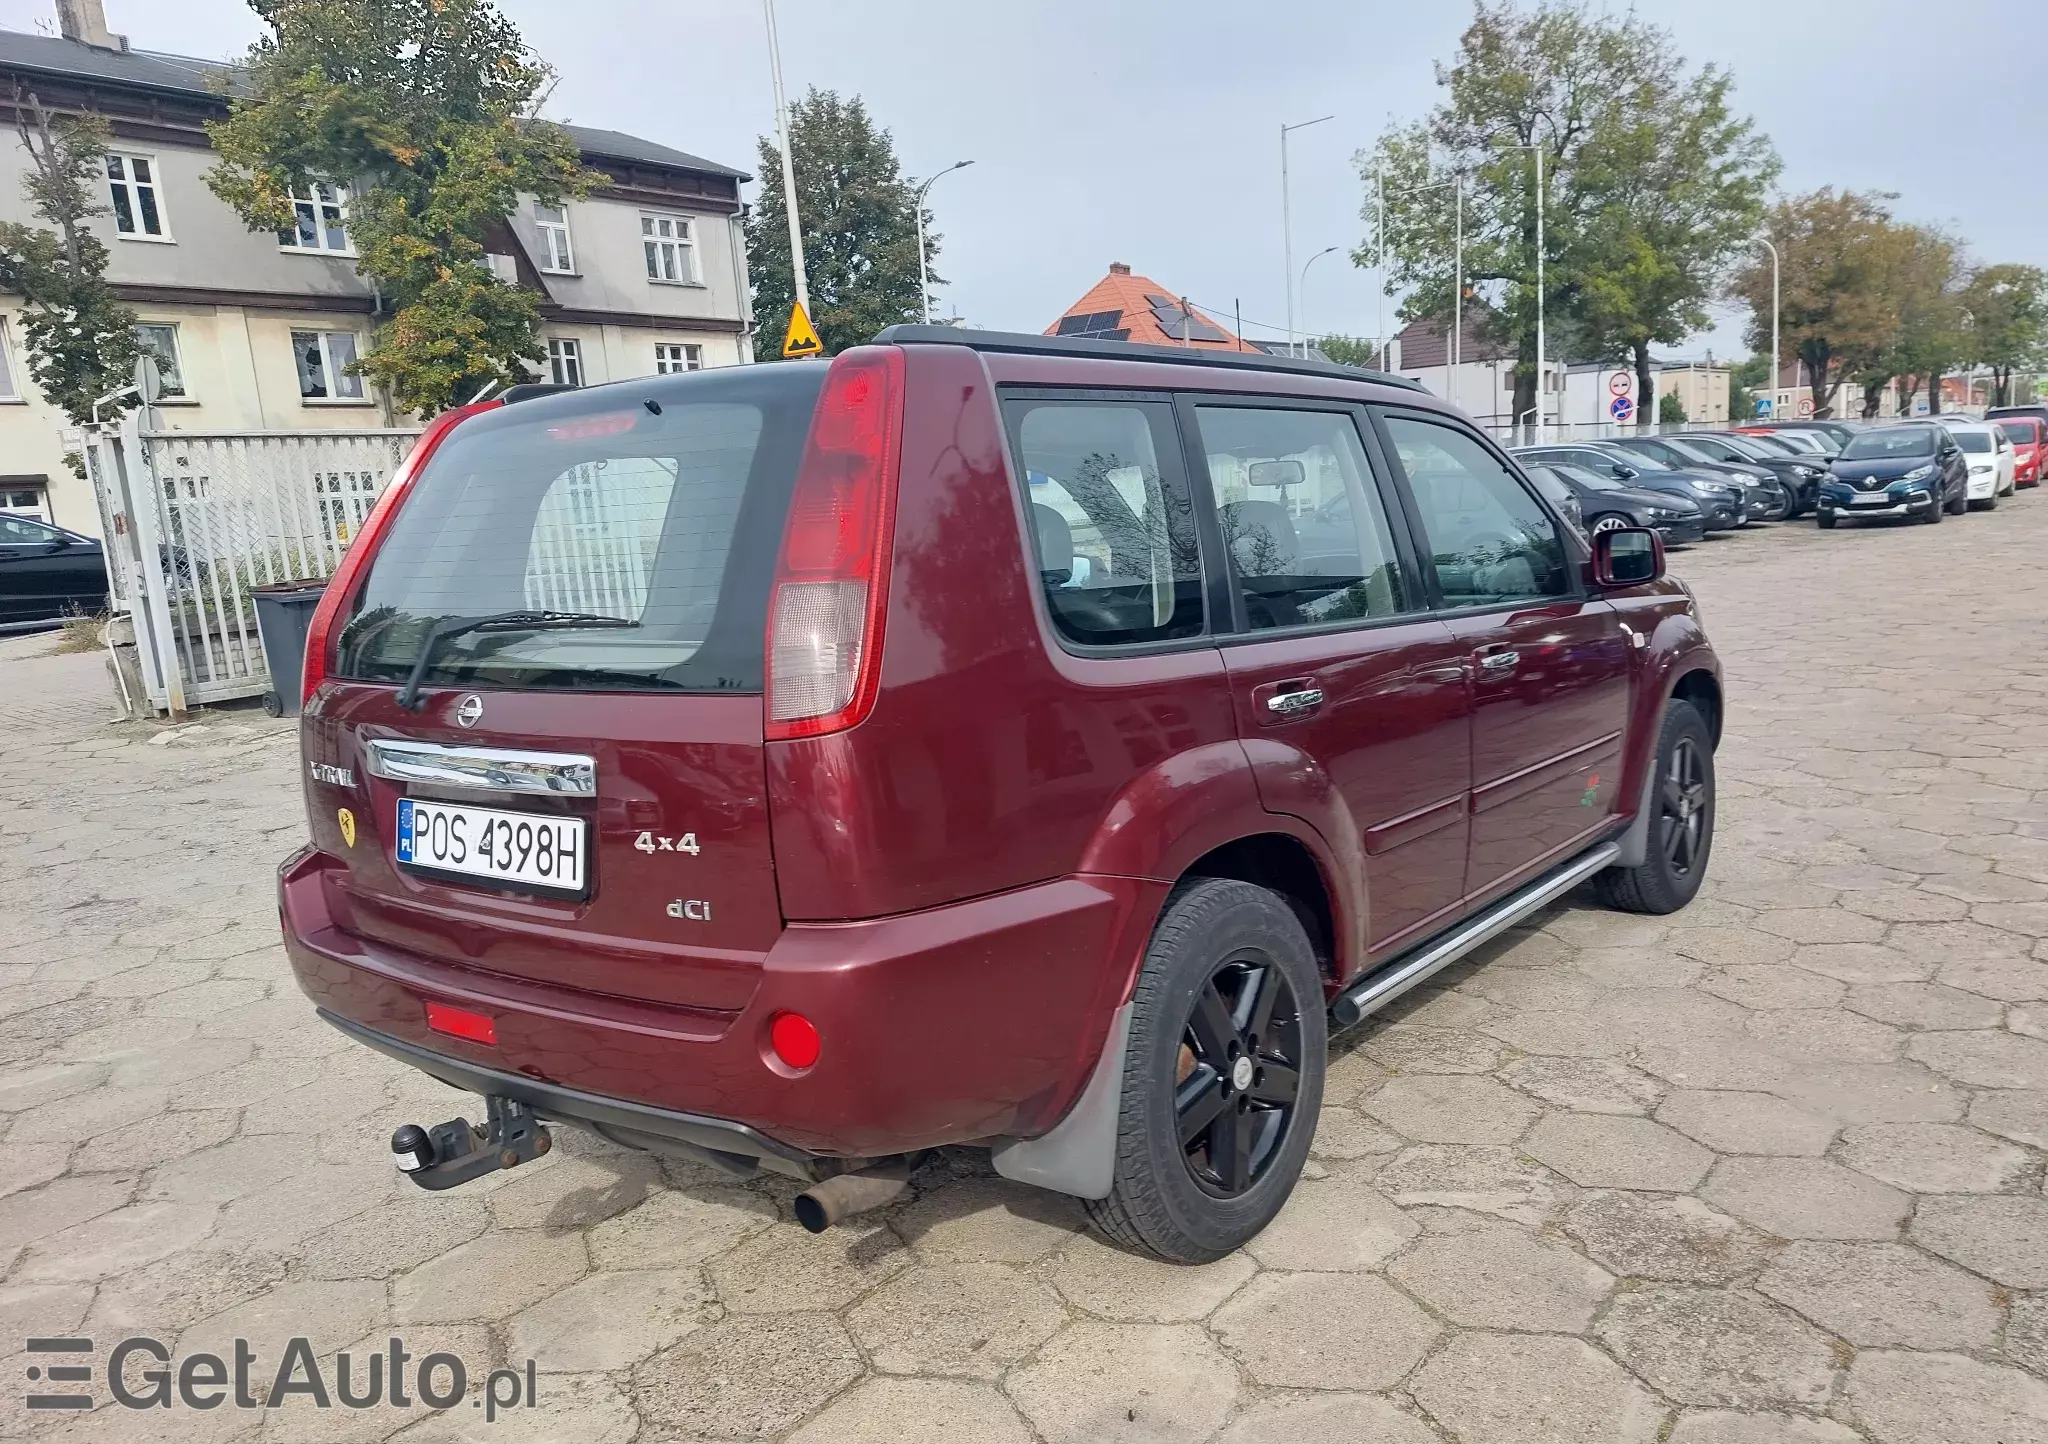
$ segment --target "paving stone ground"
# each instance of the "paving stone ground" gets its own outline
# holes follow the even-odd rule
[[[966,1152],[924,1170],[911,1201],[818,1238],[795,1226],[785,1182],[732,1183],[566,1132],[549,1160],[438,1196],[395,1175],[385,1141],[396,1122],[447,1116],[453,1095],[323,1029],[291,982],[277,939],[271,869],[302,835],[293,733],[251,711],[204,714],[199,732],[107,725],[100,658],[40,656],[47,639],[0,641],[0,1377],[0,1439],[87,1440],[931,1441],[1359,1441],[1979,1444],[2048,1441],[2048,669],[2048,493],[1932,528],[1757,530],[1677,555],[1728,667],[1719,836],[1701,899],[1671,919],[1623,917],[1575,896],[1337,1046],[1314,1160],[1288,1212],[1244,1253],[1196,1270],[1139,1261],[1092,1237],[1071,1201],[1011,1186]],[[541,1403],[486,1427],[480,1407],[130,1411],[105,1404],[84,1418],[25,1413],[26,1336],[75,1332],[105,1342],[144,1332],[184,1353],[250,1339],[265,1378],[292,1334],[361,1360],[392,1334],[483,1368],[534,1359]]]

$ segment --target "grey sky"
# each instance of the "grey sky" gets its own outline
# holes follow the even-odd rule
[[[1120,259],[1205,307],[1277,326],[1284,319],[1277,125],[1334,112],[1337,118],[1293,137],[1295,266],[1324,246],[1359,244],[1361,188],[1350,158],[1391,122],[1418,118],[1437,98],[1432,63],[1449,58],[1470,9],[1462,0],[1296,0],[1258,5],[1211,0],[1050,0],[998,6],[927,0],[777,0],[787,83],[864,95],[914,176],[969,157],[978,164],[935,185],[932,202],[944,235],[942,303],[978,325],[1039,330]],[[1787,190],[1830,185],[1898,192],[1897,214],[1952,229],[1979,260],[2048,263],[2048,210],[2037,155],[2048,134],[2039,0],[1713,0],[1643,0],[1636,9],[1674,32],[1685,55],[1733,70],[1738,100],[1779,147]],[[500,0],[534,47],[561,73],[550,116],[639,134],[753,171],[755,137],[772,127],[765,42],[758,0]],[[106,0],[110,24],[139,47],[221,58],[241,51],[259,27],[239,0]],[[1376,280],[1339,253],[1315,263],[1300,307],[1305,327],[1368,335],[1376,329]],[[53,26],[54,0],[0,0],[0,27]],[[1738,347],[1740,326],[1730,321],[1674,352]]]

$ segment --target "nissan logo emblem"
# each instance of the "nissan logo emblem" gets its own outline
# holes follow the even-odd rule
[[[484,706],[483,700],[479,695],[472,693],[464,696],[457,705],[454,715],[456,722],[465,728],[474,727],[482,717]]]

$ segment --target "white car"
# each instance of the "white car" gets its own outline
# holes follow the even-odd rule
[[[2000,497],[2012,494],[2015,488],[2015,457],[2011,442],[1995,423],[1976,421],[1944,421],[1943,426],[1962,449],[1968,465],[1967,496],[1972,507],[1986,509],[1995,507]]]

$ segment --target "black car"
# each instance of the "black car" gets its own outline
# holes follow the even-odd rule
[[[1704,518],[1698,505],[1684,497],[1636,488],[1583,467],[1559,463],[1528,468],[1531,479],[1553,478],[1573,495],[1584,531],[1589,534],[1629,527],[1641,527],[1656,530],[1668,546],[1686,545],[1703,540],[1705,530]]]
[[[1746,518],[1750,520],[1778,520],[1788,515],[1792,500],[1770,469],[1752,462],[1722,460],[1689,442],[1661,436],[1616,437],[1610,444],[1638,456],[1649,456],[1669,466],[1708,471],[1743,486]]]
[[[1818,526],[1831,530],[1839,519],[1913,518],[1931,524],[1968,510],[1968,463],[1959,445],[1943,426],[1921,423],[1860,430],[1831,464],[1831,477],[1822,485]]]
[[[1604,442],[1574,442],[1516,449],[1513,453],[1525,466],[1572,465],[1642,490],[1661,493],[1691,501],[1700,509],[1707,532],[1725,531],[1747,523],[1739,487],[1727,478],[1700,470],[1670,468],[1652,458],[1619,450]]]
[[[0,623],[48,620],[71,614],[102,612],[108,605],[108,580],[103,549],[97,540],[18,515],[0,512]]]
[[[1827,474],[1825,463],[1815,459],[1796,458],[1764,445],[1756,438],[1718,433],[1688,433],[1678,433],[1674,438],[1721,461],[1756,465],[1768,469],[1787,492],[1790,505],[1784,519],[1794,519],[1816,509],[1819,486]]]

